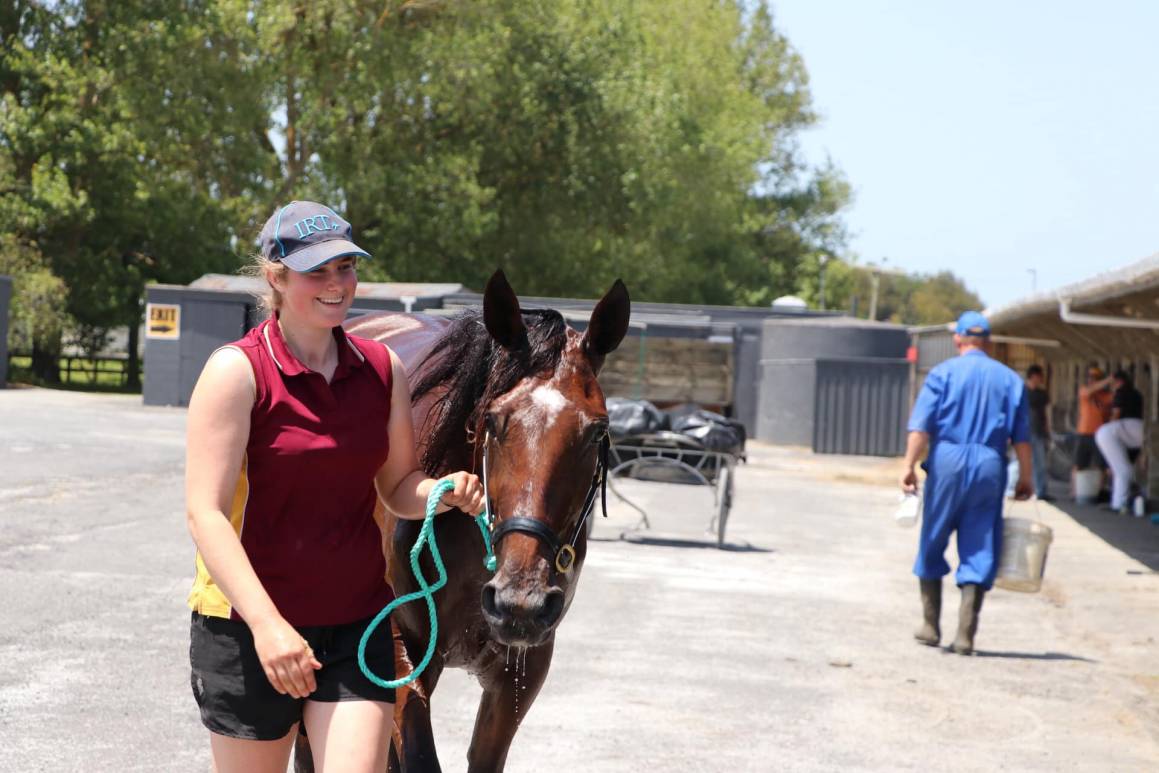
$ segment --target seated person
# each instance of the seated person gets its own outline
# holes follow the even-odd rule
[[[1125,512],[1134,470],[1129,451],[1141,449],[1143,442],[1143,397],[1134,386],[1129,373],[1119,370],[1111,377],[1115,388],[1112,406],[1112,420],[1104,424],[1096,431],[1095,438],[1098,449],[1109,464],[1113,473],[1113,481],[1110,508],[1116,511]]]

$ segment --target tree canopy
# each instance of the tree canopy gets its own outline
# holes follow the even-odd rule
[[[814,122],[805,67],[763,3],[675,0],[524,2],[513,0],[317,0],[307,4],[276,0],[3,0],[0,14],[0,271],[16,275],[17,307],[45,319],[20,326],[40,350],[51,353],[63,328],[136,327],[145,283],[184,283],[208,271],[233,271],[253,249],[260,223],[277,204],[298,197],[330,202],[350,219],[358,242],[376,256],[361,269],[366,279],[482,283],[497,265],[527,294],[595,296],[621,276],[639,299],[665,301],[761,304],[806,285],[822,258],[836,258],[845,248],[841,214],[850,190],[836,168],[807,166],[796,143],[799,132]],[[59,299],[51,313],[31,300],[36,293]]]
[[[825,278],[824,302],[822,302],[820,282],[821,268],[820,264],[808,266],[801,281],[801,295],[814,306],[842,310],[854,316],[868,318],[872,301],[874,274],[878,276],[876,320],[911,325],[939,324],[955,319],[965,310],[981,310],[984,302],[949,270],[928,274],[883,270],[849,261],[828,261],[824,268]]]

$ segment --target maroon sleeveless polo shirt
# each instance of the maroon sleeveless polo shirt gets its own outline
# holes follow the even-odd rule
[[[256,386],[249,439],[229,517],[257,574],[282,616],[294,626],[347,624],[375,614],[394,597],[386,580],[380,530],[373,518],[377,495],[372,479],[389,454],[388,427],[392,379],[389,355],[384,345],[347,334],[340,326],[333,329],[339,352],[337,368],[329,384],[322,375],[306,368],[289,350],[275,321],[271,318],[231,345],[245,353],[253,368]],[[190,608],[204,615],[241,619],[212,579],[198,554],[197,575],[189,600]]]

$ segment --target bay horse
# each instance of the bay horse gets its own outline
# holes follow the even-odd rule
[[[484,473],[494,521],[491,537],[498,564],[494,576],[484,568],[484,541],[475,520],[456,512],[437,516],[433,529],[448,572],[448,584],[436,594],[438,634],[433,660],[419,678],[396,694],[395,731],[388,769],[394,773],[437,773],[440,769],[432,730],[430,700],[445,667],[467,669],[483,687],[468,755],[469,773],[501,773],[517,728],[535,700],[550,668],[556,628],[572,601],[587,549],[583,518],[590,517],[606,471],[608,424],[604,396],[596,378],[608,354],[616,349],[627,331],[630,309],[629,293],[619,279],[596,305],[582,336],[554,310],[523,310],[501,270],[486,285],[482,309],[468,310],[454,319],[398,313],[373,314],[352,319],[346,325],[349,332],[389,344],[405,365],[412,388],[412,410],[420,459],[427,473],[435,477],[460,469]],[[385,511],[382,522],[388,579],[398,596],[418,590],[408,559],[422,522],[398,519]],[[409,674],[426,649],[431,630],[425,605],[417,601],[392,612],[397,676]],[[301,735],[294,759],[297,772],[314,770]],[[426,551],[421,568],[430,582],[437,574]]]

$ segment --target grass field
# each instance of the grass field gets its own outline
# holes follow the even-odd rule
[[[90,391],[125,392],[139,392],[139,389],[130,389],[127,385],[127,363],[125,359],[107,357],[91,358],[67,356],[59,358],[60,385],[49,384],[34,375],[31,370],[31,356],[23,355],[12,355],[9,359],[8,382],[13,383],[28,384],[40,386],[59,386],[70,389]]]

